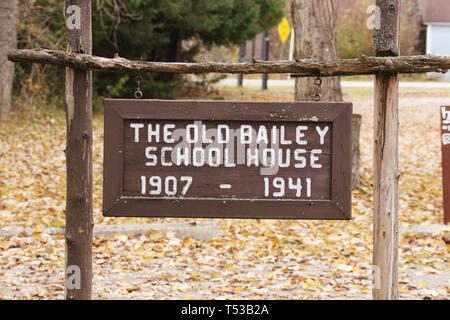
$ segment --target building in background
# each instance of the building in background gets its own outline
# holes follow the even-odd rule
[[[426,54],[446,56],[450,56],[450,0],[421,0],[421,7],[423,23],[426,28]],[[445,73],[447,74],[430,73],[429,76],[435,78],[439,78],[446,81],[450,81],[450,72]]]

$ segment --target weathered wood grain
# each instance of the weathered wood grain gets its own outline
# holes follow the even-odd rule
[[[399,177],[398,164],[398,132],[399,128],[398,105],[399,82],[397,73],[390,74],[378,74],[375,79],[374,116],[374,215],[373,220],[374,224],[373,265],[375,269],[374,276],[373,299],[380,300],[387,300],[398,299],[398,181]],[[399,55],[399,48],[400,0],[377,0],[376,4],[381,10],[381,30],[375,31],[374,36],[374,46],[377,55]]]
[[[300,59],[293,61],[257,61],[241,63],[210,62],[188,63],[134,61],[121,58],[113,59],[72,52],[42,49],[23,49],[21,50],[11,50],[8,55],[8,59],[14,62],[37,63],[66,66],[83,70],[91,70],[126,73],[135,71],[181,73],[187,74],[216,73],[240,73],[244,74],[275,73],[281,74],[292,73],[300,77],[309,77],[319,75],[323,77],[334,76],[345,76],[367,74],[375,74],[383,72],[408,74],[415,73],[438,72],[447,72],[450,68],[450,57],[438,56],[428,56],[380,57],[365,56],[355,59],[322,60]]]
[[[67,170],[66,224],[65,234],[66,238],[66,299],[86,300],[91,298],[92,276],[92,245],[93,223],[93,195],[92,146],[93,137],[92,122],[92,72],[69,66],[66,70],[66,94],[67,130],[66,162]],[[80,17],[81,21],[80,28],[66,29],[68,48],[69,52],[77,53],[84,52],[88,54],[92,52],[91,23],[91,1],[77,0],[65,0],[65,17],[68,18],[68,6],[77,6],[80,10]]]

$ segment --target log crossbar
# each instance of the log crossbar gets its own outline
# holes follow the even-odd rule
[[[294,74],[299,77],[323,76],[321,77],[339,76],[366,75],[384,73],[396,73],[405,74],[435,72],[444,73],[450,69],[450,57],[425,55],[413,56],[385,57],[362,56],[356,59],[321,60],[299,59],[292,61],[265,61],[253,60],[252,62],[238,63],[211,62],[207,61],[196,63],[161,62],[134,61],[118,57],[110,58],[46,49],[14,49],[9,52],[8,59],[13,62],[49,64],[70,67],[77,69],[84,69],[109,72],[127,73],[136,71],[158,73],[202,74],[206,73],[257,74],[261,73],[282,74]]]

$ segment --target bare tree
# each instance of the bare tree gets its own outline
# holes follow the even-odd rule
[[[333,0],[293,0],[291,9],[292,17],[295,33],[295,58],[322,59],[332,60],[338,58],[336,22],[336,12]],[[360,180],[359,167],[360,154],[359,139],[361,116],[353,115],[352,132],[353,139],[352,144],[353,153],[352,166],[352,185],[354,188],[358,186]],[[343,101],[342,91],[339,77],[330,77],[328,78],[322,78],[321,101]],[[296,78],[295,100],[300,101],[312,101],[314,95],[317,91],[317,87],[312,78]]]
[[[0,119],[8,119],[11,106],[11,101],[12,89],[14,74],[14,64],[7,60],[7,54],[10,49],[16,48],[17,40],[17,30],[18,8],[18,0],[0,0],[0,30],[2,30],[0,37]]]
[[[295,58],[324,59],[334,59],[338,58],[337,45],[337,38],[335,12],[333,0],[317,0],[313,1],[299,0],[294,0],[292,4],[292,17],[295,33]],[[327,101],[342,101],[342,93],[339,77],[323,78],[322,100]],[[312,78],[300,78],[296,80],[295,100],[308,101],[312,100],[316,89],[317,89]]]

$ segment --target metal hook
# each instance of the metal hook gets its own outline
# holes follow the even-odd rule
[[[323,82],[321,78],[318,76],[315,80],[314,82],[316,86],[321,86]]]
[[[144,80],[140,71],[138,69],[138,74],[135,79],[135,80],[137,84],[137,89],[134,94],[134,96],[136,99],[140,99],[143,97],[143,93],[141,90],[141,85],[143,84]],[[141,55],[140,60],[142,62],[144,58]]]
[[[316,92],[313,96],[313,100],[316,102],[320,102],[321,98],[321,94],[317,93]]]
[[[134,97],[137,99],[141,99],[143,96],[142,90],[141,92],[140,89],[137,89],[134,94]]]
[[[141,74],[138,74],[140,75],[136,76],[135,80],[137,84],[137,89],[134,94],[134,97],[137,99],[141,99],[143,96],[143,94],[141,90],[141,85],[143,82],[143,78]]]
[[[323,80],[319,77],[321,76],[319,75],[315,78],[314,83],[317,87],[316,93],[313,94],[313,100],[316,102],[320,102],[321,98],[321,85],[323,84]]]

